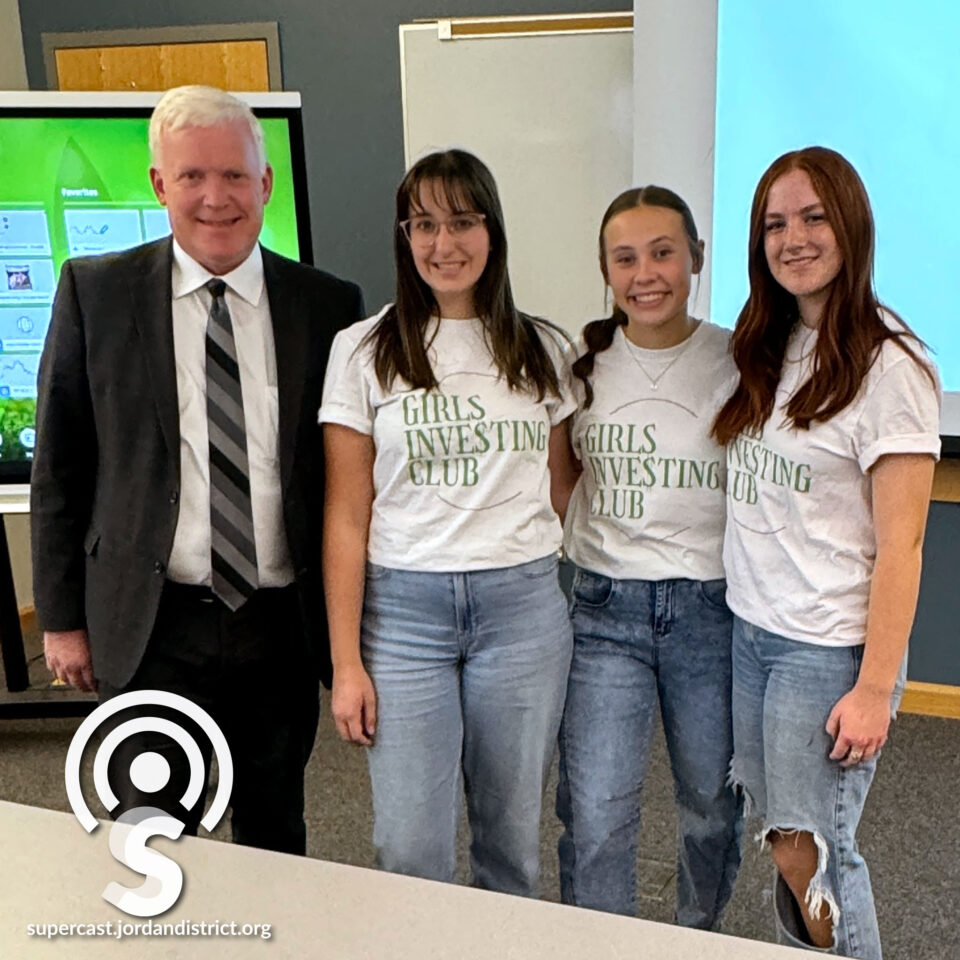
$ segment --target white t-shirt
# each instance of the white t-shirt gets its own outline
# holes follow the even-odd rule
[[[692,335],[678,346],[660,350],[640,349],[627,340],[622,327],[617,329],[610,348],[595,355],[591,384],[595,395],[591,407],[578,409],[572,424],[573,447],[584,468],[568,509],[564,543],[569,557],[580,566],[614,578],[655,580],[678,578],[705,580],[723,577],[722,548],[724,525],[725,458],[723,450],[709,435],[715,416],[736,384],[736,369],[729,351],[730,332],[702,321]]]
[[[446,319],[434,321],[427,333],[428,355],[440,390],[413,389],[398,377],[389,391],[381,388],[374,369],[372,344],[360,346],[385,310],[338,333],[331,349],[319,421],[340,424],[372,436],[376,450],[374,469],[374,497],[368,543],[368,560],[392,568],[428,571],[464,571],[511,566],[542,558],[560,547],[561,527],[550,501],[547,461],[550,427],[562,422],[575,408],[567,359],[561,338],[543,329],[541,338],[557,368],[562,397],[547,393],[539,403],[534,393],[511,390],[498,374],[480,320]]]
[[[728,446],[728,518],[724,548],[729,607],[741,618],[786,638],[827,646],[849,646],[864,643],[870,585],[876,551],[869,470],[884,454],[930,454],[938,459],[940,386],[892,340],[885,341],[854,402],[828,421],[800,431],[785,425],[785,407],[792,394],[809,379],[818,332],[799,324],[788,341],[774,413],[757,436],[740,435]],[[909,338],[905,341],[922,357],[920,346]],[[886,313],[883,318],[895,329],[896,321]],[[935,378],[935,366],[923,358]]]

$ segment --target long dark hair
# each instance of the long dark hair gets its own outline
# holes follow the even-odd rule
[[[609,221],[620,213],[636,207],[647,206],[661,207],[673,210],[681,215],[695,270],[702,266],[702,256],[697,228],[689,207],[683,199],[669,188],[653,185],[628,189],[616,197],[608,207],[602,218],[599,231],[599,257],[600,267],[605,282],[609,282],[606,261],[604,231]],[[596,354],[611,347],[617,327],[627,325],[627,317],[615,302],[611,316],[588,323],[583,330],[583,336],[587,350],[572,366],[572,372],[582,380],[585,390],[585,407],[590,408],[593,400],[593,389],[589,378],[593,371]]]
[[[852,165],[840,154],[825,147],[813,146],[781,155],[763,174],[756,189],[751,210],[748,261],[750,295],[740,313],[732,339],[732,353],[740,373],[739,386],[717,415],[712,431],[719,444],[727,444],[744,430],[759,431],[773,413],[787,342],[800,314],[796,299],[774,279],[768,264],[764,244],[766,211],[770,189],[778,178],[797,169],[808,175],[835,236],[842,259],[841,269],[832,283],[820,322],[811,376],[791,397],[785,410],[788,423],[805,430],[814,422],[826,422],[847,407],[855,398],[884,341],[892,340],[918,363],[922,362],[910,343],[922,348],[922,343],[893,311],[904,330],[892,330],[883,320],[873,284],[874,222],[866,189]]]
[[[494,363],[510,389],[535,391],[539,402],[547,392],[560,396],[557,371],[540,338],[538,328],[550,331],[561,345],[567,336],[551,323],[520,313],[514,305],[507,268],[507,246],[502,209],[493,175],[481,161],[466,151],[453,149],[430,154],[413,165],[397,188],[394,245],[397,280],[396,300],[364,341],[373,343],[375,371],[382,388],[389,389],[398,375],[414,388],[435,389],[438,384],[427,354],[426,334],[431,318],[440,314],[432,289],[418,273],[408,241],[399,224],[420,207],[421,189],[429,189],[454,212],[476,212],[484,214],[490,242],[488,260],[474,292],[476,313],[483,323]]]

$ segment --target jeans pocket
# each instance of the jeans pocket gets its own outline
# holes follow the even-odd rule
[[[613,597],[615,582],[612,578],[586,570],[578,568],[574,581],[573,592],[574,605],[585,608],[598,609],[607,605]]]
[[[849,646],[849,651],[852,664],[854,684],[859,677],[859,673],[862,666],[863,657],[865,648],[865,644],[860,644]]]
[[[376,581],[384,579],[390,572],[390,568],[386,567],[367,561],[365,575],[367,581]]]
[[[890,719],[895,721],[905,691],[907,662],[907,654],[906,651],[901,662],[890,699]],[[865,644],[858,644],[849,648],[853,668],[854,682],[858,679],[862,665],[865,648]],[[876,756],[881,755],[878,750]]]
[[[725,600],[726,592],[726,580],[722,578],[709,580],[699,581],[699,588],[700,596],[707,605],[723,612],[728,612],[729,609]]]

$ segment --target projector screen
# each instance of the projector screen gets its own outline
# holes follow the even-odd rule
[[[68,257],[95,255],[124,249],[170,234],[166,210],[157,203],[148,178],[150,162],[147,134],[150,111],[159,95],[9,93],[0,95],[0,482],[22,483],[28,480],[34,442],[37,367],[48,326],[60,268]],[[294,259],[311,260],[299,95],[260,95],[261,106],[253,105],[264,129],[268,157],[275,174],[273,195],[266,208],[261,240],[270,249]]]
[[[801,5],[771,3],[767,0],[719,0],[711,312],[713,321],[732,327],[747,295],[746,255],[750,202],[759,177],[773,159],[786,151],[817,143],[838,150],[855,165],[869,192],[877,229],[875,280],[880,299],[899,313],[931,349],[946,391],[941,430],[945,435],[960,436],[960,277],[956,220],[960,204],[960,56],[960,5],[951,0],[927,0],[917,5],[896,0],[809,0]]]

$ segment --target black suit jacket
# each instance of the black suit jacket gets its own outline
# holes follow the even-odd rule
[[[154,624],[178,518],[180,483],[180,436],[171,306],[172,242],[168,239],[114,255],[70,260],[63,267],[39,370],[36,444],[31,483],[32,536],[35,601],[39,623],[46,630],[88,629],[95,675],[118,688],[130,681],[141,659]],[[276,349],[279,408],[279,451],[285,530],[301,599],[309,664],[329,686],[330,664],[320,567],[323,484],[322,434],[317,421],[324,373],[333,334],[364,315],[359,287],[263,249],[263,263]]]

